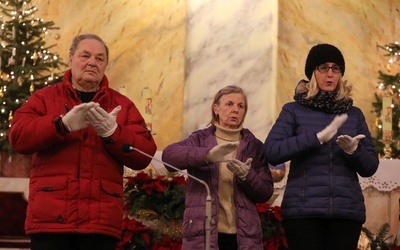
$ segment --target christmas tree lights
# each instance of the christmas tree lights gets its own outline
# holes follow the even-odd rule
[[[11,151],[7,138],[7,131],[13,118],[14,111],[26,101],[33,92],[48,85],[60,80],[61,67],[65,65],[57,54],[51,52],[51,50],[56,44],[50,46],[46,45],[46,36],[48,36],[50,30],[55,30],[60,29],[51,21],[45,21],[33,15],[38,9],[31,4],[31,0],[0,0],[0,8],[1,12],[0,17],[0,150],[7,150]]]

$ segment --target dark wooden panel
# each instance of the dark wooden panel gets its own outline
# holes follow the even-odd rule
[[[29,247],[30,243],[30,238],[25,235],[24,226],[26,216],[27,202],[24,198],[23,192],[0,192],[0,247],[18,248]]]

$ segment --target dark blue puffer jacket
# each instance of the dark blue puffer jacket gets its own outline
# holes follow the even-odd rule
[[[292,101],[284,105],[278,118],[271,130],[264,144],[264,154],[273,166],[290,160],[290,169],[281,208],[283,218],[304,218],[308,217],[321,218],[337,218],[355,220],[364,224],[366,217],[364,199],[358,179],[358,174],[363,177],[370,177],[376,172],[379,162],[363,113],[359,108],[353,106],[347,111],[348,119],[339,129],[337,134],[328,142],[321,145],[315,134],[322,130],[333,120],[336,115],[309,108]],[[361,140],[355,153],[351,155],[347,155],[337,146],[336,139],[338,135],[348,135],[353,137],[361,133],[367,137]]]

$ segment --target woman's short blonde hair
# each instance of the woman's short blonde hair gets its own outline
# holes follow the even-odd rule
[[[219,122],[219,118],[217,114],[214,113],[214,109],[213,108],[215,104],[219,105],[220,100],[223,95],[231,94],[234,93],[238,93],[243,95],[245,102],[245,110],[243,118],[240,124],[240,126],[243,122],[246,115],[248,109],[248,105],[247,96],[243,89],[235,85],[229,85],[221,89],[215,94],[211,107],[212,118],[209,124],[214,125]]]

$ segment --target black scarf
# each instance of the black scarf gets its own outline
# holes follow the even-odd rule
[[[341,100],[336,100],[336,92],[329,92],[319,91],[316,96],[306,100],[307,92],[299,93],[294,94],[294,100],[298,103],[304,106],[321,111],[328,113],[338,114],[347,112],[353,104],[353,99],[349,98]]]

